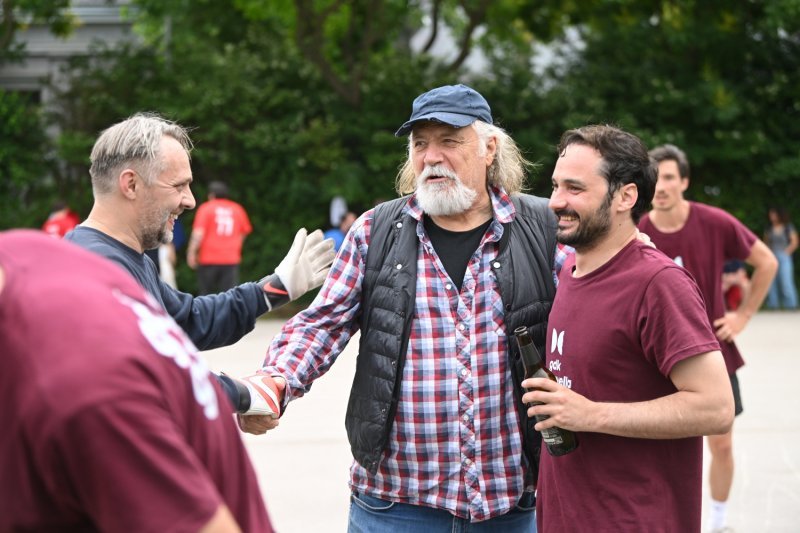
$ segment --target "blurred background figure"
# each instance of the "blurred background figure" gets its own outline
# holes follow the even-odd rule
[[[343,196],[337,195],[331,199],[329,207],[329,221],[330,227],[334,228],[338,226],[348,209],[347,202]]]
[[[777,274],[771,286],[767,296],[766,305],[767,309],[779,309],[781,305],[785,309],[798,309],[798,299],[796,285],[794,279],[794,271],[792,257],[798,246],[798,233],[791,221],[787,211],[781,207],[773,207],[768,210],[769,225],[764,234],[764,241],[770,248],[778,260],[779,266]]]
[[[51,208],[51,212],[42,227],[42,231],[55,238],[61,238],[67,233],[80,223],[80,219],[78,215],[69,208],[65,201],[59,199],[54,202]]]
[[[361,213],[361,210],[354,206],[350,208],[347,208],[340,218],[338,224],[334,227],[325,231],[324,236],[326,239],[331,238],[334,242],[334,250],[338,252],[339,248],[343,242],[346,235],[352,225]]]
[[[238,284],[242,245],[246,236],[252,232],[252,226],[246,211],[241,205],[229,199],[228,185],[220,181],[214,181],[209,184],[208,193],[208,201],[200,205],[195,216],[187,253],[187,262],[190,267],[197,270],[198,290],[201,295],[212,294],[228,290]]]
[[[161,243],[158,248],[144,251],[149,256],[156,267],[160,279],[174,289],[178,289],[177,284],[176,273],[178,252],[186,242],[186,233],[180,218],[175,220],[173,230],[173,240],[169,243]]]
[[[739,306],[749,293],[750,287],[750,280],[744,262],[740,260],[730,260],[725,263],[722,276],[722,288],[726,310],[731,311],[737,310]]]

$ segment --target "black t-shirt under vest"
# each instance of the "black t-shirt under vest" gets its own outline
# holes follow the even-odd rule
[[[451,280],[460,290],[462,285],[468,263],[475,252],[491,222],[491,218],[479,226],[468,231],[452,231],[439,227],[427,214],[424,218],[424,226],[434,248]]]

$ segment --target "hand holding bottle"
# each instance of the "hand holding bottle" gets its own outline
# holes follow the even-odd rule
[[[534,428],[538,431],[552,427],[564,428],[574,432],[587,431],[594,431],[588,421],[590,417],[596,416],[594,407],[598,405],[581,395],[547,378],[536,377],[524,380],[521,385],[527,390],[522,397],[522,401],[528,405],[527,413],[529,417],[535,417],[539,421]]]
[[[541,406],[544,402],[540,399],[532,397],[542,390],[550,388],[554,385],[558,386],[555,376],[544,366],[544,362],[535,346],[531,337],[526,327],[522,326],[514,331],[525,371],[525,379],[522,384],[528,391],[523,395],[522,400],[529,405],[528,416],[534,416],[537,421],[535,429],[541,432],[543,440],[549,453],[555,456],[564,455],[573,451],[577,448],[578,444],[577,436],[571,431],[555,425],[554,421],[548,421],[551,415],[541,412]]]

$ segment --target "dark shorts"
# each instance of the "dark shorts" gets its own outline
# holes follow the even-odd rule
[[[742,403],[738,378],[735,373],[729,374],[729,375],[733,392],[735,409],[735,416],[740,415],[743,411],[743,407]]]
[[[198,290],[200,295],[216,294],[232,288],[238,284],[239,274],[239,264],[232,265],[199,265],[197,269]]]

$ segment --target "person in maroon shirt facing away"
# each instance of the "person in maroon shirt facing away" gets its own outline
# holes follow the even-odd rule
[[[38,231],[20,230],[0,233],[0,421],[4,429],[0,437],[0,531],[73,531],[268,532],[272,530],[255,475],[222,391],[186,335],[147,292],[116,264],[64,241],[51,239]]]
[[[649,235],[657,248],[691,273],[696,280],[706,303],[708,319],[715,329],[730,379],[735,401],[737,417],[743,410],[736,370],[745,364],[734,340],[764,300],[777,270],[777,261],[768,246],[738,220],[723,210],[701,203],[688,201],[683,196],[689,185],[690,167],[685,153],[674,145],[667,144],[653,149],[649,155],[658,162],[658,178],[652,211],[640,220],[639,229]],[[724,530],[726,519],[726,504],[732,484],[734,468],[732,430],[724,434],[709,436],[708,441],[711,457],[709,476],[711,501],[710,526],[711,531]],[[753,267],[750,290],[737,309],[726,312],[720,278],[726,260],[741,259]]]
[[[687,532],[700,530],[702,482],[702,435],[728,432],[733,419],[733,398],[719,345],[707,320],[702,297],[690,275],[658,251],[636,240],[636,223],[651,202],[656,181],[656,170],[639,138],[611,126],[589,126],[564,133],[558,148],[559,157],[553,174],[550,206],[558,220],[556,239],[575,248],[575,255],[564,263],[548,324],[545,360],[558,381],[533,377],[522,382],[529,416],[546,415],[550,418],[536,424],[537,431],[556,426],[578,432],[579,448],[558,458],[542,452],[537,497],[538,530],[542,532]]]

